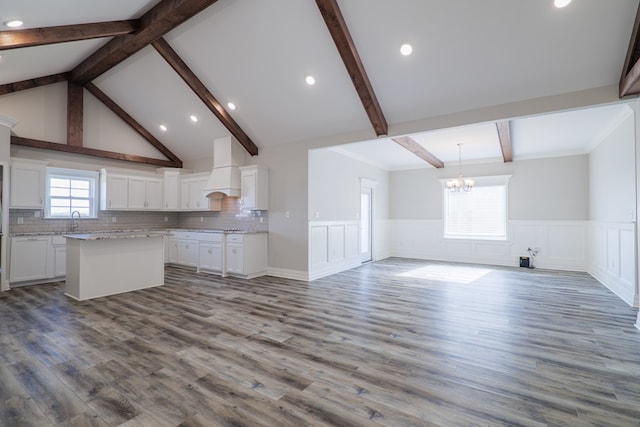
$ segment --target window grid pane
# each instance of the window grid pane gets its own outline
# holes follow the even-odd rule
[[[47,217],[52,218],[70,218],[72,211],[78,211],[83,218],[95,218],[96,214],[95,177],[82,177],[76,176],[77,171],[70,171],[72,176],[50,175],[47,180],[48,184]]]

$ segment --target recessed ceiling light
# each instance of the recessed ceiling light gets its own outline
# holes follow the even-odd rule
[[[236,109],[236,105],[232,102],[229,102],[228,101],[227,106],[230,110],[234,110]]]
[[[167,126],[163,124],[162,123],[159,127],[161,131],[166,132],[167,130]]]
[[[305,78],[305,82],[309,85],[311,86],[315,84],[316,82],[315,78],[313,76],[309,75],[308,74]]]
[[[572,0],[554,0],[554,6],[557,8],[563,8],[570,4]]]
[[[413,49],[411,45],[407,43],[405,43],[400,47],[400,51],[402,55],[406,56],[411,55]]]
[[[24,24],[23,21],[17,20],[12,20],[4,23],[5,26],[12,28],[16,28],[20,27]]]
[[[198,122],[198,117],[194,115],[191,115],[190,118],[191,121],[195,123]]]

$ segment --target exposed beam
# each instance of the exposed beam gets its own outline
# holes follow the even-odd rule
[[[619,96],[621,97],[640,93],[640,9],[640,5],[639,7],[636,16],[629,44],[619,84]]]
[[[412,138],[407,136],[392,138],[392,140],[436,168],[443,168],[444,164],[441,160],[434,155]]]
[[[170,160],[165,160],[108,151],[84,147],[72,146],[66,144],[62,144],[32,139],[11,135],[11,144],[41,149],[51,150],[83,155],[145,164],[154,165],[165,167],[182,167],[175,162]]]
[[[26,80],[0,85],[0,96],[11,93],[29,89],[65,81],[70,77],[70,73],[60,73],[52,75]]]
[[[246,150],[250,155],[258,155],[258,148],[249,137],[232,118],[206,87],[182,60],[179,56],[162,37],[152,43],[153,46],[193,91],[221,122]]]
[[[165,156],[172,161],[179,165],[178,167],[182,167],[182,161],[170,150],[149,132],[115,102],[96,86],[92,83],[88,83],[84,86],[89,92],[99,100],[121,119]]]
[[[140,26],[135,33],[116,37],[95,52],[72,70],[72,80],[83,83],[89,82],[145,47],[155,40],[167,33],[209,6],[216,2],[216,0],[162,0],[140,18]]]
[[[388,131],[388,126],[372,86],[370,82],[344,19],[342,15],[336,0],[316,0],[319,9],[350,77],[377,136],[387,135]]]
[[[510,130],[510,122],[507,120],[504,121],[496,122],[496,126],[497,130],[503,158],[505,162],[512,162],[513,158],[512,149],[512,144]]]
[[[73,146],[81,147],[83,144],[83,98],[84,90],[82,85],[69,81],[67,83],[67,144]]]
[[[0,50],[4,50],[59,43],[68,42],[98,38],[118,36],[134,32],[137,28],[138,21],[134,20],[129,20],[125,21],[117,21],[93,23],[37,28],[18,30],[0,31]]]

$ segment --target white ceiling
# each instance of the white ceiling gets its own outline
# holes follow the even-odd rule
[[[520,1],[506,0],[337,0],[388,123],[392,125],[491,106],[617,84],[640,0],[575,0],[563,10],[554,9],[551,0]],[[369,161],[391,170],[426,165],[385,138],[377,139],[314,0],[220,0],[164,37],[222,104],[232,101],[239,107],[230,113],[259,148],[347,134],[362,135],[376,141],[343,148],[355,156],[367,155]],[[202,104],[152,47],[148,47],[96,79],[94,83],[185,162],[211,155],[211,140],[230,134]],[[609,107],[602,109],[516,119],[511,123],[515,159],[586,152],[627,107]],[[0,23],[17,17],[34,27],[137,18],[159,2],[141,0],[2,0]],[[1,51],[0,84],[68,71],[107,39]],[[496,160],[500,155],[491,123],[412,136],[445,162],[457,161],[457,143],[464,140],[463,158],[485,161]],[[398,47],[406,41],[414,46],[413,56],[400,56]],[[314,74],[318,83],[311,88],[304,83],[305,74]],[[192,113],[201,119],[196,125],[188,120]],[[161,122],[170,128],[165,134],[158,129]]]

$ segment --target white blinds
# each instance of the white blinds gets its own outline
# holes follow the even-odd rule
[[[507,193],[507,188],[506,184],[496,185],[476,186],[469,192],[452,193],[444,187],[445,217],[445,237],[454,238],[489,239],[506,239]]]

